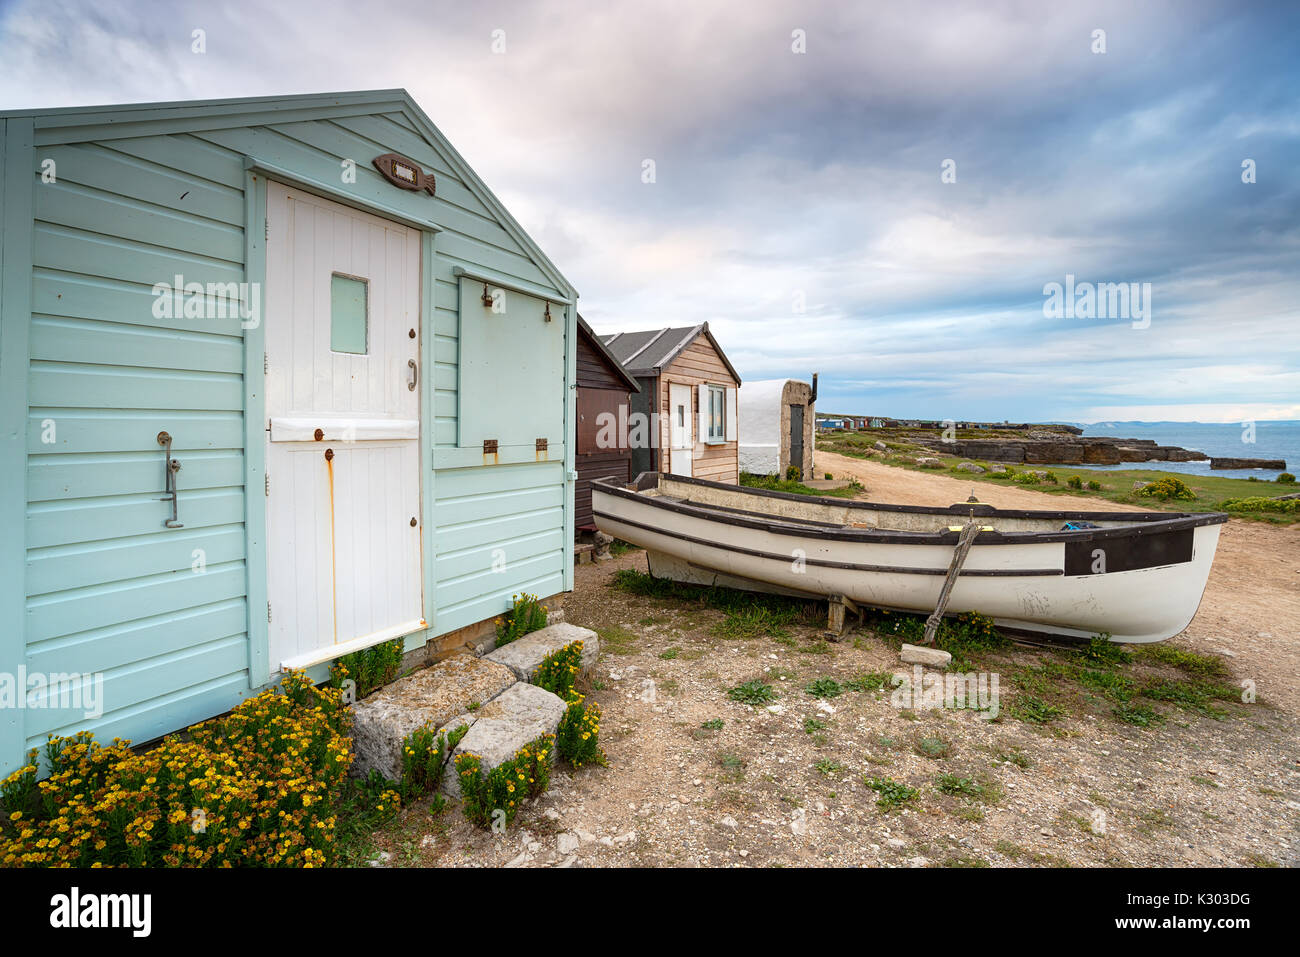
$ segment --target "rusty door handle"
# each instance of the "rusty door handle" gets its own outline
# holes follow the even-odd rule
[[[159,445],[164,447],[164,460],[165,494],[159,501],[171,501],[171,517],[164,521],[164,526],[168,528],[180,528],[185,526],[178,519],[178,496],[176,480],[176,474],[181,468],[180,462],[171,456],[172,437],[168,432],[162,431],[156,436]]]
[[[414,391],[417,386],[418,372],[417,365],[414,359],[409,359],[408,364],[410,372],[408,383],[408,391]]]

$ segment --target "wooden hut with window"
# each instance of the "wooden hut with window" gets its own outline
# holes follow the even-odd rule
[[[634,472],[657,471],[734,484],[739,484],[738,435],[737,424],[740,377],[710,331],[707,322],[696,326],[603,335],[602,342],[639,383],[642,390],[633,396],[633,426],[646,425],[647,441],[638,441],[639,433],[634,427],[630,432]]]

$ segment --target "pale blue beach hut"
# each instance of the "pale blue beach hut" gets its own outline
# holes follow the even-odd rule
[[[297,666],[322,679],[336,656],[397,637],[411,653],[448,649],[484,633],[520,591],[548,597],[572,588],[576,292],[404,90],[14,112],[0,120],[0,774],[50,734],[82,730],[145,741],[221,713]]]

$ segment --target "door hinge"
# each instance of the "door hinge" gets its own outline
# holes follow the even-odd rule
[[[271,603],[269,600],[267,603],[267,618],[269,624],[272,620],[272,612]]]

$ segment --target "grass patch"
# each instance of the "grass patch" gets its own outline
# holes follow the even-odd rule
[[[779,479],[774,476],[762,476],[744,472],[740,472],[740,485],[744,487],[817,497],[852,498],[865,489],[856,479],[851,479],[849,485],[843,488],[823,490],[814,489],[796,481]]]
[[[858,675],[844,683],[845,690],[857,692],[873,692],[885,689],[892,682],[892,674],[887,672],[869,671]]]
[[[1162,725],[1165,721],[1164,716],[1150,705],[1123,703],[1112,709],[1112,715],[1121,722],[1144,728]]]
[[[952,749],[950,742],[938,735],[926,735],[917,738],[914,745],[915,752],[920,756],[935,760],[940,760],[949,757]]]
[[[1062,708],[1051,704],[1039,697],[1029,693],[1022,693],[1017,695],[1008,709],[1011,716],[1022,722],[1039,725],[1046,725],[1064,716],[1067,712]]]
[[[597,629],[601,651],[616,655],[623,655],[636,653],[638,636],[620,625],[615,625]]]

